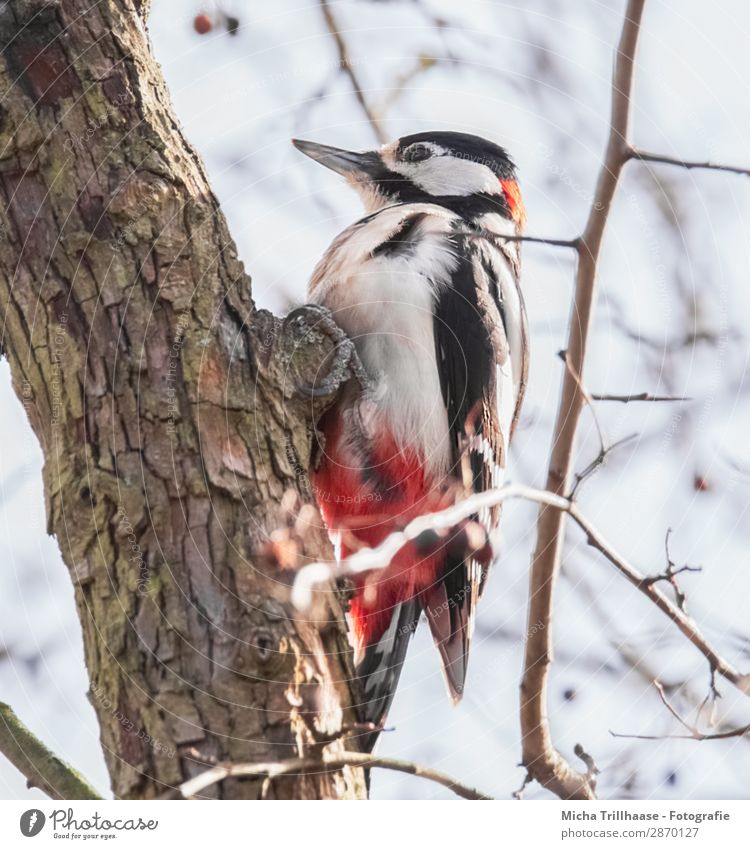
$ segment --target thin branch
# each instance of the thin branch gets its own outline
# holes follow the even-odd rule
[[[658,692],[661,701],[676,720],[692,734],[693,728],[684,720],[682,718],[666,697],[664,687],[661,682],[655,679],[653,683]]]
[[[564,362],[567,372],[575,382],[591,414],[597,433],[600,445],[599,454],[580,472],[575,472],[573,485],[567,497],[574,501],[580,488],[599,468],[603,466],[610,454],[619,447],[635,438],[638,434],[630,434],[611,444],[607,444],[597,411],[593,405],[593,397],[586,388],[580,375],[572,369],[567,350],[563,350],[558,353],[559,358]]]
[[[744,726],[726,731],[707,733],[700,732],[690,735],[689,739],[693,739],[699,741],[725,739],[737,737],[743,737],[750,733],[750,723]]]
[[[27,778],[27,787],[37,787],[54,800],[98,800],[103,799],[90,784],[72,767],[59,758],[26,727],[7,704],[0,703],[0,752]]]
[[[667,699],[663,685],[657,679],[652,682],[659,693],[660,699],[672,716],[687,730],[689,734],[665,735],[642,735],[618,733],[609,730],[612,737],[651,740],[674,739],[691,739],[697,741],[724,739],[747,736],[750,732],[750,723],[740,727],[717,732],[706,733],[701,731],[694,725],[685,720]]]
[[[456,781],[445,773],[404,760],[372,756],[368,754],[353,752],[342,752],[330,755],[324,754],[321,759],[311,758],[300,758],[274,763],[240,764],[218,765],[183,783],[179,789],[183,798],[193,798],[209,787],[230,777],[266,776],[268,780],[285,775],[297,775],[303,773],[316,773],[336,771],[346,767],[381,768],[405,773],[429,780],[449,789],[462,798],[472,800],[492,800],[490,796]]]
[[[530,574],[528,622],[545,625],[528,629],[521,692],[522,763],[538,782],[562,798],[591,799],[595,795],[590,777],[573,769],[553,746],[547,711],[547,690],[552,651],[552,629],[553,595],[563,550],[565,510],[547,504],[539,510],[537,541]],[[582,375],[595,298],[598,260],[608,216],[629,150],[629,118],[635,54],[645,0],[629,0],[615,59],[609,139],[586,225],[578,246],[578,263],[567,350],[572,372]],[[586,399],[576,380],[565,372],[547,478],[546,489],[559,498],[566,492],[571,475],[578,422]]]
[[[569,375],[575,382],[591,414],[597,433],[600,445],[599,453],[589,465],[581,472],[575,472],[573,487],[566,495],[571,499],[575,498],[579,489],[586,480],[598,470],[605,462],[609,454],[622,444],[634,438],[635,434],[630,435],[611,445],[607,445],[602,427],[591,397],[583,382],[582,377],[572,369],[567,350],[563,350],[557,353],[563,362]]]
[[[676,604],[682,612],[687,613],[687,598],[686,594],[679,586],[677,582],[677,576],[682,573],[687,572],[702,572],[701,567],[694,567],[687,565],[677,568],[675,563],[671,558],[669,548],[669,540],[672,532],[670,527],[665,534],[665,554],[667,565],[664,572],[646,579],[653,584],[662,581],[669,583],[673,590],[675,595]]]
[[[539,237],[524,235],[507,235],[503,234],[502,236],[496,236],[499,240],[514,242],[523,242],[540,244],[557,247],[561,247],[573,249],[577,251],[579,248],[579,238],[567,239]]]
[[[652,577],[643,574],[605,540],[602,534],[581,512],[575,502],[563,496],[521,485],[509,484],[502,487],[475,494],[444,510],[413,519],[402,531],[394,532],[375,548],[364,548],[340,562],[319,562],[305,566],[297,573],[292,589],[292,601],[299,610],[306,611],[313,606],[313,594],[317,585],[369,571],[385,569],[404,546],[426,532],[450,529],[484,509],[493,507],[512,499],[526,499],[568,514],[586,535],[588,544],[597,550],[637,589],[651,600],[704,656],[712,669],[730,682],[746,695],[750,696],[750,675],[740,673],[724,659],[702,634],[693,620],[657,588],[658,582],[664,579],[664,575]],[[319,591],[332,592],[329,586]]]
[[[627,578],[629,582],[650,599],[677,627],[683,634],[704,656],[711,667],[745,694],[750,696],[750,675],[740,673],[718,653],[699,630],[695,622],[676,604],[672,602],[655,587],[661,575],[656,578],[645,576],[609,545],[598,531],[580,514],[576,505],[573,502],[567,512],[586,533],[589,545],[597,549]]]
[[[709,723],[714,726],[713,718],[717,702],[721,695],[716,686],[716,671],[711,667],[710,672],[709,689],[706,695],[701,701],[696,710],[696,723],[699,722],[707,705],[710,703],[712,707]]]
[[[592,756],[586,752],[580,743],[574,745],[574,754],[583,762],[586,767],[586,775],[595,790],[596,776],[601,773]]]
[[[750,176],[750,168],[709,162],[710,161],[696,161],[684,160],[664,155],[647,152],[637,148],[631,147],[627,153],[628,158],[640,161],[661,164],[671,165],[691,170],[694,169],[721,171],[746,176]]]
[[[573,485],[567,497],[573,500],[577,497],[580,488],[598,469],[604,465],[610,454],[620,447],[630,442],[637,437],[637,434],[631,433],[607,446],[602,439],[599,454],[581,471],[574,473],[574,478]]]
[[[357,74],[354,69],[349,54],[348,47],[341,33],[339,26],[327,0],[319,0],[327,27],[334,40],[339,56],[340,67],[350,80],[354,94],[364,113],[377,139],[379,144],[385,144],[388,139],[377,117],[365,97],[363,89]]]
[[[520,787],[512,793],[513,797],[518,800],[522,800],[526,788],[529,784],[533,782],[532,776],[527,772],[526,772],[522,783]]]
[[[633,734],[617,732],[610,730],[610,735],[615,738],[634,739],[656,741],[675,739],[694,740],[700,742],[710,740],[724,739],[740,737],[744,737],[750,733],[750,724],[739,728],[721,732],[712,733],[684,734],[662,735]]]
[[[651,685],[657,680],[657,675],[645,657],[631,647],[618,633],[607,637],[610,644],[618,653],[625,664]],[[705,707],[711,700],[715,705],[715,700],[720,697],[715,685],[715,671],[710,668],[709,691],[703,699],[695,693],[684,680],[676,684],[670,684],[669,689],[678,690],[685,695],[686,700],[697,705],[696,722],[699,721]],[[597,616],[600,623],[608,632],[613,629],[607,613],[602,608],[600,595],[595,592],[582,574],[577,574],[574,581],[577,590],[583,589],[588,606]],[[715,725],[723,731],[719,736],[739,736],[736,729],[723,720],[719,720]],[[750,744],[750,734],[741,738]],[[609,731],[614,736],[630,736],[618,734]]]
[[[643,393],[621,395],[590,393],[589,398],[593,401],[610,401],[623,403],[640,402],[686,402],[694,399],[686,396],[654,395],[648,392],[641,392]]]

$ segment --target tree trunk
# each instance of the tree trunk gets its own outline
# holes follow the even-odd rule
[[[298,397],[294,385],[316,371],[331,347],[326,337],[292,329],[252,304],[250,286],[198,157],[182,135],[145,34],[146,1],[108,0],[92,4],[80,0],[18,0],[0,7],[2,110],[0,114],[0,301],[3,351],[10,360],[14,385],[44,452],[44,480],[49,532],[55,534],[74,583],[91,686],[90,697],[101,725],[101,740],[116,797],[155,798],[219,761],[275,761],[307,753],[317,734],[333,734],[355,719],[350,685],[351,661],[340,609],[333,594],[326,627],[294,620],[288,601],[289,574],[268,553],[268,532],[298,517],[294,505],[279,506],[289,489],[309,501],[307,469],[316,406]],[[276,779],[263,792],[270,797],[320,798],[364,796],[361,770]],[[262,790],[258,779],[231,779],[206,792],[230,798],[255,798]],[[305,557],[330,556],[326,536],[314,520],[304,537]],[[332,750],[352,745],[344,736],[331,743]]]

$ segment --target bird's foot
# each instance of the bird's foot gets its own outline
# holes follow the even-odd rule
[[[295,340],[295,349],[304,344],[317,344],[323,336],[331,341],[333,348],[325,359],[326,373],[322,379],[316,379],[322,368],[317,367],[315,378],[311,383],[296,381],[296,391],[304,397],[317,398],[331,395],[337,391],[350,375],[356,378],[363,390],[367,390],[371,383],[352,341],[335,321],[330,310],[318,305],[306,304],[291,311],[283,320],[283,331]]]

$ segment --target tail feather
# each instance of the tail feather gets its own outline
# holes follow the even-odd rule
[[[363,647],[362,659],[356,668],[362,702],[361,714],[364,721],[379,725],[383,722],[393,700],[409,643],[416,629],[422,608],[419,599],[415,598],[398,603],[393,607],[389,626],[376,643]],[[360,738],[360,745],[363,751],[372,751],[379,734],[377,731],[367,733]]]
[[[475,560],[456,560],[449,558],[443,578],[422,593],[422,601],[434,642],[440,654],[446,684],[451,698],[455,704],[461,700],[465,684],[476,606],[481,586],[482,568]]]

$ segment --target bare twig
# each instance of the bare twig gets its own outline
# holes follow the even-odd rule
[[[705,657],[711,668],[733,684],[743,693],[750,696],[750,675],[740,673],[714,649],[702,634],[693,620],[682,610],[656,589],[657,579],[643,575],[605,541],[600,534],[580,513],[576,505],[571,503],[568,513],[585,532],[590,545],[598,550],[627,578],[629,582],[648,597],[678,628],[683,634]]]
[[[230,777],[266,776],[268,780],[285,775],[297,775],[303,773],[316,773],[336,771],[346,767],[381,768],[405,773],[423,778],[434,782],[449,789],[462,798],[472,800],[492,800],[490,796],[456,781],[444,773],[404,760],[379,757],[357,752],[340,752],[333,755],[322,754],[322,758],[300,758],[270,763],[218,765],[183,783],[179,789],[183,798],[192,798],[200,794],[205,789]]]
[[[29,787],[36,787],[55,800],[74,800],[78,799],[97,800],[102,798],[90,784],[72,767],[59,758],[51,751],[26,727],[7,704],[0,703],[0,751],[26,778]]]
[[[710,672],[709,690],[696,709],[696,723],[700,721],[704,711],[709,703],[713,706],[710,718],[710,724],[714,725],[713,718],[713,712],[716,706],[716,702],[721,696],[716,686],[716,671],[711,667]]]
[[[716,684],[716,671],[713,667],[710,669],[709,692],[706,697],[706,702],[710,699],[714,701],[721,698],[721,694],[718,690]]]
[[[592,401],[610,401],[623,403],[640,402],[686,402],[694,399],[686,396],[654,395],[648,392],[621,395],[613,394],[606,394],[590,393],[589,396]]]
[[[637,652],[617,633],[612,634],[612,624],[601,605],[601,597],[588,583],[583,574],[577,574],[574,581],[576,588],[584,592],[587,602],[588,608],[596,614],[600,623],[607,633],[609,643],[618,653],[627,666],[637,673],[651,685],[657,680],[657,675],[647,659]],[[668,686],[672,690],[679,690],[690,703],[697,705],[696,722],[700,721],[704,708],[710,701],[715,702],[720,696],[715,684],[716,671],[710,668],[709,690],[705,697],[698,696],[684,680]],[[722,733],[720,736],[739,736],[736,729],[723,720],[719,720],[716,725]],[[750,734],[741,738],[750,744]],[[614,736],[628,736],[615,734]]]
[[[687,169],[716,170],[741,175],[750,176],[750,168],[709,162],[710,161],[690,161],[659,154],[644,151],[637,148],[630,147],[627,153],[628,158],[645,162],[670,165],[676,166]]]
[[[557,247],[572,248],[570,249],[579,250],[579,238],[570,239],[539,237],[524,235],[504,235],[498,237],[501,241],[534,243]]]
[[[593,405],[591,397],[584,384],[581,375],[572,369],[567,350],[558,351],[558,356],[563,362],[569,375],[575,382],[582,396],[590,411],[597,433],[600,445],[600,449],[597,456],[582,472],[574,474],[574,481],[572,489],[567,495],[571,499],[575,498],[581,485],[603,465],[609,453],[621,444],[631,439],[632,435],[627,437],[613,445],[607,446],[602,426],[596,410]]]
[[[707,733],[701,731],[694,725],[685,720],[668,700],[663,685],[657,679],[653,683],[659,694],[660,699],[672,716],[687,730],[689,734],[667,735],[647,735],[616,733],[610,730],[612,737],[650,740],[673,739],[689,739],[700,741],[723,739],[747,736],[750,732],[750,723],[743,726],[722,731]]]
[[[522,783],[520,787],[512,793],[513,797],[518,800],[522,799],[527,786],[533,781],[533,778],[526,772]]]
[[[702,634],[693,620],[656,588],[663,575],[652,577],[643,574],[607,542],[601,533],[581,512],[575,502],[563,496],[521,485],[509,484],[502,487],[475,494],[444,510],[413,519],[402,531],[394,532],[377,547],[362,549],[339,563],[329,562],[314,563],[304,567],[298,572],[292,589],[292,601],[302,612],[311,608],[316,585],[367,571],[385,569],[404,546],[426,532],[448,529],[458,526],[461,522],[485,508],[496,506],[507,500],[522,499],[533,501],[569,515],[584,532],[590,545],[597,550],[637,589],[649,598],[676,626],[707,660],[710,667],[750,697],[750,675],[742,674],[723,658]],[[324,592],[331,592],[329,586]]]
[[[699,732],[695,734],[655,735],[635,734],[621,733],[610,730],[609,732],[612,737],[617,738],[648,740],[682,739],[693,740],[700,742],[710,740],[726,739],[740,737],[744,737],[750,733],[750,723],[748,725],[725,731],[710,733]]]
[[[627,435],[613,443],[607,444],[597,412],[593,405],[594,397],[587,390],[580,375],[571,368],[567,350],[558,352],[558,356],[562,359],[571,378],[576,382],[577,386],[591,413],[601,447],[596,457],[580,472],[573,472],[573,485],[567,496],[572,500],[576,498],[580,488],[597,470],[603,466],[613,451],[637,437],[635,433]]]
[[[571,500],[575,499],[581,486],[606,462],[610,454],[618,448],[636,438],[637,434],[633,433],[628,435],[606,446],[600,434],[601,446],[598,454],[582,471],[574,473],[574,478],[573,485],[568,496]]]
[[[667,565],[664,572],[646,579],[653,584],[662,581],[669,583],[672,587],[675,595],[676,603],[680,610],[687,614],[687,597],[685,593],[679,586],[676,579],[679,574],[686,572],[701,572],[701,567],[694,567],[687,565],[677,568],[675,563],[671,558],[669,548],[669,540],[672,532],[670,527],[665,534],[665,553]]]
[[[629,0],[615,59],[609,140],[586,225],[578,246],[578,265],[567,349],[571,368],[575,374],[582,375],[595,297],[598,260],[608,215],[629,149],[629,117],[636,47],[645,0]],[[537,781],[562,798],[592,799],[595,795],[590,776],[575,771],[553,746],[547,713],[547,686],[552,653],[552,628],[528,629],[521,690],[521,716],[523,764]],[[539,511],[537,542],[530,575],[528,623],[540,622],[549,627],[552,618],[553,594],[563,549],[565,511],[546,503]],[[577,425],[586,399],[577,381],[567,372],[564,377],[546,486],[551,493],[559,497],[567,490],[572,468]]]
[[[659,695],[660,699],[665,706],[675,719],[689,731],[692,733],[693,729],[679,714],[666,697],[664,687],[661,682],[655,679],[653,683]]]
[[[347,45],[342,35],[337,21],[327,0],[319,0],[327,28],[334,40],[339,56],[340,67],[350,80],[354,94],[372,129],[379,144],[385,144],[388,140],[378,118],[365,97],[363,88],[351,61]]]
[[[581,744],[577,743],[574,747],[574,754],[583,762],[586,767],[586,774],[595,789],[596,777],[600,772],[600,771],[591,755],[586,752]]]

